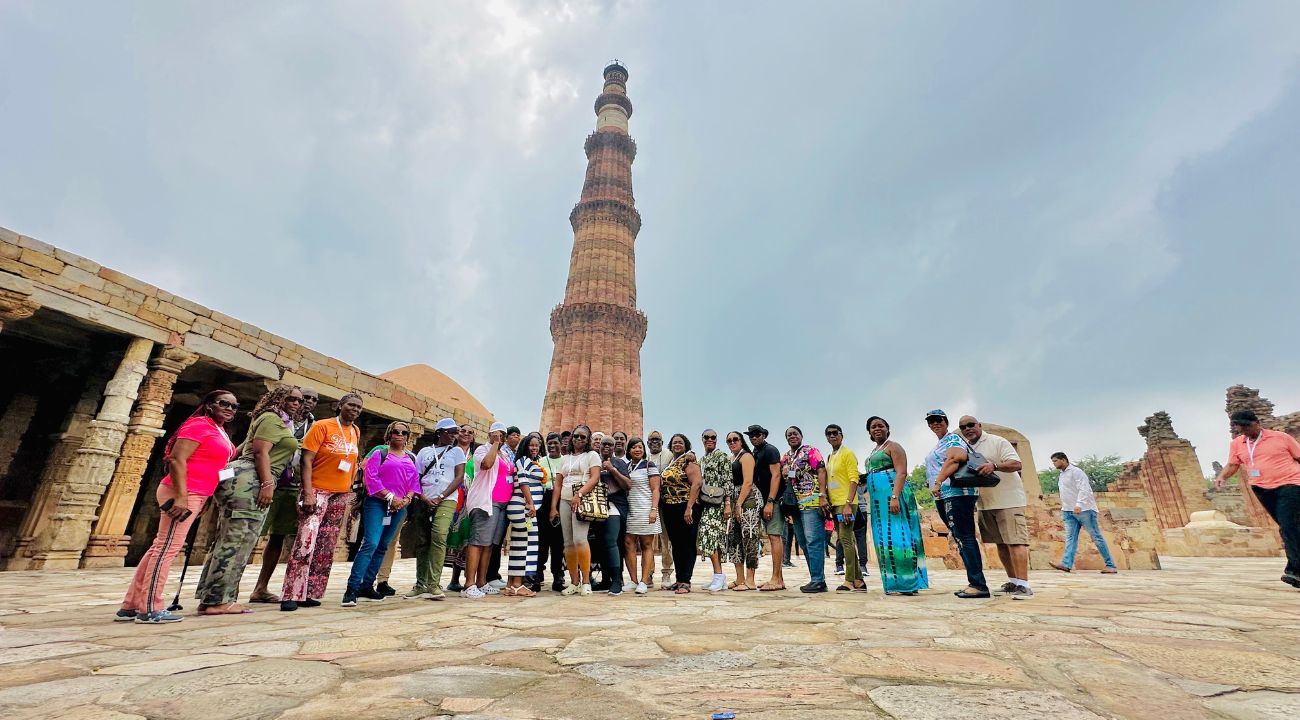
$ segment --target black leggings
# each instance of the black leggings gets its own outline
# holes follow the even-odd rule
[[[693,522],[687,523],[684,518],[685,504],[660,504],[660,518],[671,545],[677,583],[690,583],[696,561],[698,531],[701,507],[698,503],[693,509]]]

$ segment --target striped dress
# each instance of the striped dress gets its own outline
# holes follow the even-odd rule
[[[659,475],[659,471],[655,464],[648,460],[641,460],[630,472],[631,487],[628,492],[629,512],[626,533],[632,535],[659,535],[661,531],[660,522],[648,523],[649,513],[652,506],[652,492],[649,482],[649,477]]]
[[[540,513],[543,496],[543,482],[546,476],[546,470],[533,460],[520,456],[515,463],[516,474],[514,493],[506,508],[506,514],[509,522],[507,575],[512,578],[537,574],[539,554],[539,531],[537,518],[528,518],[523,493],[530,492],[533,505]]]

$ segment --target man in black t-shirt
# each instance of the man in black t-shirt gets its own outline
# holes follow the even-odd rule
[[[746,434],[752,443],[755,463],[754,474],[754,486],[763,494],[764,502],[762,513],[763,523],[771,545],[772,573],[770,581],[760,586],[759,590],[770,591],[785,589],[782,571],[784,524],[778,500],[784,485],[780,470],[781,455],[777,449],[767,442],[768,431],[760,425],[749,425]]]

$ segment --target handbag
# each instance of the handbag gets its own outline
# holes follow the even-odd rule
[[[609,502],[607,492],[603,482],[597,482],[590,493],[582,497],[577,513],[579,519],[587,522],[608,520],[609,516]]]
[[[704,484],[701,487],[698,499],[702,504],[710,506],[720,506],[723,502],[726,496],[726,491],[721,488]]]
[[[979,472],[979,468],[990,461],[968,444],[963,441],[968,455],[967,461],[949,478],[950,486],[958,488],[971,488],[992,487],[998,485],[1001,480],[1000,476],[995,472],[985,476]]]

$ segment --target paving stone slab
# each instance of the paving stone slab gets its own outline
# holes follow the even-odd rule
[[[1103,720],[1102,716],[1072,702],[1055,692],[912,685],[892,685],[873,689],[868,694],[873,703],[892,717],[902,720],[952,720],[956,718],[979,718],[986,720]]]

